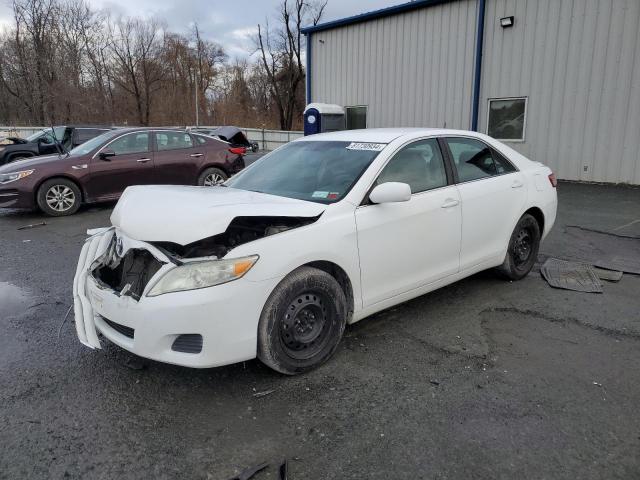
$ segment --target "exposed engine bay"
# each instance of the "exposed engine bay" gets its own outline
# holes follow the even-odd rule
[[[170,242],[152,242],[152,244],[167,254],[179,258],[195,258],[208,256],[223,257],[231,250],[240,245],[289,230],[311,224],[318,220],[319,216],[313,217],[273,217],[259,216],[237,217],[232,220],[225,232],[192,243],[184,246]]]
[[[110,247],[104,257],[105,263],[100,262],[96,268],[92,271],[93,277],[101,283],[109,287],[121,295],[128,295],[137,300],[139,300],[146,286],[150,280],[157,272],[162,267],[163,263],[157,260],[150,252],[140,249],[131,249],[121,258],[114,254],[114,250]],[[112,243],[115,243],[115,237]]]
[[[222,258],[231,250],[239,245],[316,222],[319,217],[261,217],[237,217],[232,220],[225,232],[184,246],[170,242],[148,242],[176,265],[182,265],[182,259],[190,259],[204,257],[213,257]],[[148,283],[165,263],[159,260],[149,251],[142,248],[131,248],[123,256],[118,250],[118,238],[114,235],[105,253],[95,261],[90,272],[100,285],[111,289],[121,296],[130,296],[136,300],[140,299]]]

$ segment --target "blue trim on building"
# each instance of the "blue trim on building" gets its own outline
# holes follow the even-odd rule
[[[311,79],[312,57],[312,34],[308,33],[306,36],[306,69],[305,73],[306,93],[306,105],[312,103],[311,88]]]
[[[312,103],[311,94],[311,41],[312,33],[373,20],[431,6],[453,2],[458,0],[416,0],[410,2],[328,22],[303,28],[300,31],[307,36],[306,83],[306,90],[307,104]],[[476,29],[476,43],[474,65],[474,75],[472,89],[471,131],[478,131],[478,122],[480,102],[480,94],[484,32],[486,0],[478,0],[478,7]]]
[[[478,131],[478,121],[480,101],[480,87],[481,81],[482,59],[484,32],[486,0],[479,0],[476,31],[476,41],[475,62],[473,88],[472,108],[471,129],[473,131]]]
[[[434,5],[453,2],[458,0],[417,0],[410,2],[401,4],[369,12],[316,25],[302,28],[301,32],[306,35],[314,32],[332,29],[338,27],[362,22],[380,18],[405,12]]]

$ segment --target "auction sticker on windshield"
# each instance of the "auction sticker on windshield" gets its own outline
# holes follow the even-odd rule
[[[381,151],[385,148],[386,144],[378,143],[360,143],[352,142],[345,148],[352,150],[376,151]]]

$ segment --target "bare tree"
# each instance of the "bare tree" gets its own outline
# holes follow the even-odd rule
[[[303,88],[305,74],[302,59],[303,37],[301,30],[303,24],[310,23],[316,25],[321,18],[328,0],[282,0],[279,13],[277,27],[271,28],[267,20],[264,28],[259,24],[256,42],[266,74],[269,80],[271,91],[280,120],[280,128],[286,130],[291,129],[295,115],[301,107],[301,92]]]
[[[197,95],[199,120],[210,125],[227,123],[268,128],[289,128],[300,125],[301,115],[297,115],[304,101],[304,70],[301,56],[304,40],[299,28],[306,23],[317,22],[326,3],[316,0],[290,0],[281,4],[275,28],[261,26],[256,41],[260,53],[258,62],[240,58],[229,61],[222,46],[209,40],[196,24],[187,36],[168,32],[160,21],[131,18],[111,19],[106,12],[94,10],[88,0],[13,0],[14,24],[0,34],[0,122],[12,124],[38,124],[77,122],[145,125],[158,124],[182,125],[193,123]]]
[[[116,74],[113,78],[120,88],[131,95],[134,99],[138,122],[142,125],[149,125],[152,104],[155,94],[160,88],[160,83],[163,78],[163,69],[162,62],[158,61],[159,53],[163,46],[161,37],[164,33],[157,22],[153,20],[143,22],[137,19],[121,18],[109,27],[112,37],[110,48],[114,56],[116,67]]]

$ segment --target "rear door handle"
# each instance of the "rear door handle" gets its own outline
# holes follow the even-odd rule
[[[524,185],[522,181],[518,180],[514,180],[512,184],[511,188],[520,188]]]
[[[449,198],[450,199],[446,199],[444,203],[441,206],[441,208],[450,208],[459,205],[459,201],[458,200]]]
[[[204,155],[203,153],[194,153],[196,154],[191,154],[190,157],[192,157],[196,158],[200,157]]]
[[[137,160],[138,163],[145,163],[151,160],[150,158],[142,158]]]

